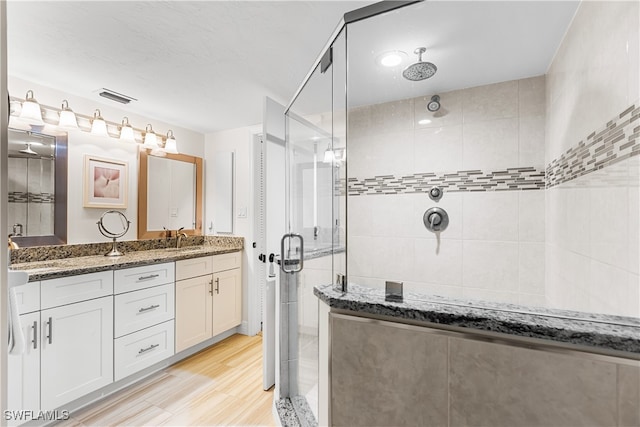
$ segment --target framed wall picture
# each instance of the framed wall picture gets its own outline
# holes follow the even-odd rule
[[[84,207],[91,208],[102,208],[127,209],[127,194],[128,184],[127,180],[128,164],[126,161],[113,160],[101,158],[90,155],[85,155],[84,160]]]

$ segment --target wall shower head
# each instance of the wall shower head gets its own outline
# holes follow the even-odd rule
[[[437,95],[435,95],[431,97],[431,99],[427,105],[427,110],[431,112],[435,112],[439,110],[441,106],[440,101],[440,97]]]
[[[418,62],[408,66],[402,73],[404,78],[411,81],[419,81],[427,79],[433,76],[437,72],[437,67],[433,63],[427,62],[422,62],[422,54],[427,51],[425,47],[420,47],[415,49],[414,53],[418,55]]]

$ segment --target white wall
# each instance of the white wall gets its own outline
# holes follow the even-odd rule
[[[70,131],[68,141],[69,145],[68,158],[68,195],[67,212],[68,232],[67,243],[72,244],[80,243],[101,242],[106,240],[98,231],[96,222],[105,209],[83,208],[83,184],[84,154],[90,154],[105,158],[128,161],[129,169],[129,181],[128,208],[123,211],[132,223],[129,232],[120,240],[137,240],[137,195],[138,163],[137,152],[139,145],[121,142],[115,138],[97,137],[82,131]],[[43,105],[58,107],[63,99],[67,99],[71,108],[77,113],[91,116],[96,108],[100,108],[105,121],[120,123],[123,116],[127,116],[133,127],[142,129],[150,122],[157,134],[166,133],[167,129],[172,129],[178,141],[178,149],[181,153],[200,157],[204,157],[204,135],[193,131],[127,112],[125,107],[119,108],[106,104],[99,104],[95,101],[70,95],[53,89],[14,77],[9,77],[9,91],[12,96],[23,98],[28,90],[33,90],[35,98]],[[55,132],[56,128],[46,125],[43,132]]]
[[[347,271],[351,282],[383,288],[385,280],[402,280],[407,291],[535,305],[544,305],[544,190],[511,191],[451,192],[446,190],[440,202],[432,201],[426,193],[348,196],[348,240]],[[392,174],[399,178],[409,174],[429,172],[443,173],[475,169],[486,172],[529,166],[544,170],[544,76],[540,76],[439,94],[442,107],[439,115],[428,114],[432,122],[421,126],[418,121],[425,118],[428,96],[357,108],[349,111],[348,175],[360,179]],[[449,213],[449,227],[441,233],[440,240],[422,224],[425,209],[436,206],[443,208]]]
[[[546,294],[549,306],[640,317],[640,257],[639,252],[640,230],[640,162],[637,155],[547,190],[546,235]],[[620,113],[640,100],[640,2],[596,2],[584,1],[581,5],[549,69],[547,77],[547,130],[546,141],[547,163],[551,162],[593,132],[605,127],[610,120],[618,119]]]
[[[214,175],[208,165],[215,164],[216,152],[227,152],[231,151],[235,153],[234,204],[235,209],[233,223],[233,235],[245,238],[245,249],[243,253],[243,323],[247,323],[248,315],[248,292],[250,280],[254,273],[255,255],[252,245],[254,233],[253,192],[253,162],[252,147],[254,135],[261,133],[261,125],[228,130],[206,135],[205,140],[205,215],[204,232],[208,235],[215,234],[215,224],[213,229],[209,229],[213,221],[215,199],[209,195],[213,185]]]

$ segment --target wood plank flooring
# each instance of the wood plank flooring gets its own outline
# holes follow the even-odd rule
[[[71,419],[57,425],[66,427],[85,426],[208,426],[213,425],[236,426],[276,426],[272,414],[273,388],[265,393],[262,388],[262,336],[249,337],[236,334],[207,349],[164,370],[100,402],[73,414]]]

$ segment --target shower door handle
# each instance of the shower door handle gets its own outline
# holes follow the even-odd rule
[[[304,241],[302,236],[298,234],[294,233],[290,233],[284,235],[281,240],[281,268],[283,272],[288,273],[295,273],[300,271],[303,269],[304,259]],[[299,239],[300,243],[300,248],[299,259],[292,259],[285,255],[285,241],[287,240],[291,241],[291,239]],[[293,266],[293,268],[289,269],[288,266]]]

